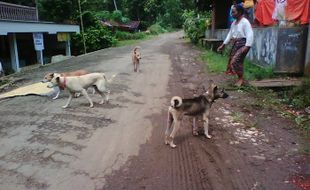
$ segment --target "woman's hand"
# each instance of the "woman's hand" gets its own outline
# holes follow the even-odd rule
[[[243,50],[244,52],[248,52],[249,51],[251,47],[247,46],[244,46]]]
[[[217,52],[221,52],[225,47],[225,44],[223,44],[217,48]]]

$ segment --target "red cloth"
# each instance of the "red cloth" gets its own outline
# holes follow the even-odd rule
[[[287,0],[286,13],[286,19],[290,21],[294,21],[296,22],[300,21],[302,23],[300,24],[305,24],[309,23],[309,15],[310,7],[309,9],[310,4],[310,0]]]
[[[287,4],[286,8],[285,13],[286,20],[290,21],[294,21],[296,22],[300,21],[301,24],[305,24],[309,23],[310,15],[310,0],[287,0]],[[272,19],[272,15],[275,8],[275,4],[274,0],[259,0],[256,6],[255,18],[259,21],[259,23],[263,25],[272,25],[276,22]]]
[[[272,25],[276,22],[272,19],[272,16],[275,6],[274,0],[261,0],[257,2],[256,6],[255,17],[259,22],[260,24],[268,26],[268,25]]]

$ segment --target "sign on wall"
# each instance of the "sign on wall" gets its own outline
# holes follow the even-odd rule
[[[70,34],[69,33],[65,33],[59,32],[61,33],[57,33],[57,39],[59,42],[68,41],[70,40]]]
[[[33,33],[33,38],[34,42],[35,50],[38,51],[44,50],[43,33]]]

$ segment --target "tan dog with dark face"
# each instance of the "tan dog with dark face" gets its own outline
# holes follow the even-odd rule
[[[210,80],[210,86],[201,96],[190,99],[183,99],[180,97],[176,96],[171,99],[171,104],[169,107],[168,112],[167,127],[165,133],[165,144],[169,145],[173,148],[177,147],[176,146],[173,141],[176,134],[180,127],[181,122],[184,115],[195,117],[193,119],[193,125],[194,129],[196,128],[195,123],[196,125],[196,117],[202,115],[204,124],[204,133],[207,138],[211,138],[208,132],[209,118],[210,109],[215,100],[221,98],[227,98],[228,94],[224,92],[224,89],[219,90],[217,86]],[[172,127],[172,132],[170,132]],[[199,134],[194,134],[197,135]]]
[[[141,48],[137,46],[137,47],[134,48],[132,52],[132,60],[134,67],[134,72],[138,72],[139,71],[139,67],[141,56],[140,48],[141,50]]]
[[[89,74],[89,72],[85,70],[76,70],[76,71],[60,73],[58,74],[62,77],[79,76],[86,75],[84,74]],[[47,82],[51,82],[52,78],[53,80],[54,74],[55,73],[49,73],[45,75],[43,80],[41,81],[45,83]],[[59,91],[57,93],[55,97],[53,97],[53,100],[57,99],[59,97],[60,91],[60,90],[64,90],[64,86],[59,85],[58,88],[59,86]]]

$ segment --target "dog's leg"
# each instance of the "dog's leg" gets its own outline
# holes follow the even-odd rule
[[[139,65],[139,60],[137,63],[137,72],[140,72]]]
[[[88,101],[89,101],[91,109],[93,107],[93,103],[89,96],[88,95],[86,90],[84,89],[80,92],[84,95],[82,96],[85,96]]]
[[[170,135],[170,141],[169,143],[171,148],[175,148],[176,146],[173,141],[174,141],[174,138],[176,134],[180,127],[181,121],[181,119],[180,121],[177,117],[177,119],[173,121],[173,129],[171,134]]]
[[[110,90],[107,90],[104,94],[106,98],[106,101],[108,104],[109,100]]]
[[[198,133],[198,129],[196,125],[196,117],[193,117],[193,127],[192,131],[193,129],[193,134],[194,136],[198,136],[199,134]]]
[[[173,141],[174,141],[174,138],[176,134],[180,127],[183,116],[183,115],[179,113],[175,110],[171,110],[172,117],[173,121],[173,128],[171,133],[169,137],[170,138],[169,141],[170,147],[175,148],[176,146]]]
[[[169,134],[171,127],[173,123],[173,118],[170,112],[170,110],[168,110],[167,124],[165,134],[165,144],[168,145],[169,143]]]
[[[67,108],[71,102],[72,98],[73,97],[75,93],[70,92],[68,101],[67,102],[65,106],[63,106],[63,108]]]
[[[55,100],[59,97],[60,93],[60,88],[58,86],[58,91],[55,97],[51,98],[54,100]]]
[[[94,90],[102,97],[102,99],[99,104],[108,103],[109,99],[109,97],[110,91],[104,88],[99,89],[97,86],[94,86]]]
[[[211,135],[210,136],[208,132],[209,126],[209,113],[210,113],[208,109],[203,115],[204,127],[204,133],[206,137],[210,139],[211,138],[213,137]]]
[[[97,93],[101,95],[102,99],[99,104],[108,103],[109,101],[109,97],[110,91],[102,92],[98,90]]]

